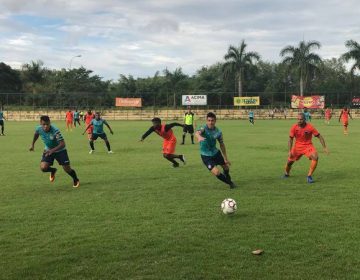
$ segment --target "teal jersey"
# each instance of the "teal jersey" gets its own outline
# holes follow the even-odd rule
[[[74,112],[74,119],[79,119],[80,113],[78,112]]]
[[[1,110],[0,112],[0,120],[3,120],[4,118],[4,114]]]
[[[52,125],[50,126],[50,130],[47,132],[46,133],[40,125],[36,127],[35,133],[39,134],[41,138],[45,145],[45,149],[46,151],[54,148],[60,144],[60,140],[61,141],[65,140],[61,134],[59,129]],[[59,152],[65,150],[65,146],[64,148],[63,148],[55,152]]]
[[[254,112],[250,111],[252,112],[249,112],[249,118],[254,118]]]
[[[304,112],[305,120],[306,122],[307,120],[307,122],[311,120],[311,116],[310,112]]]
[[[102,119],[96,120],[97,119],[92,119],[91,123],[89,123],[93,125],[93,134],[103,134],[104,132],[103,125],[108,123],[107,122],[107,121]]]
[[[210,129],[206,126],[208,125],[202,125],[199,130],[201,133],[200,135],[205,138],[205,140],[200,142],[200,154],[206,156],[212,156],[216,155],[219,151],[216,146],[216,141],[219,141],[219,143],[223,143],[223,138],[221,130],[216,127],[214,129]]]

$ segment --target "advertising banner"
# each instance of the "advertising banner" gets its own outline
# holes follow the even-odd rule
[[[234,97],[234,106],[259,106],[260,104],[260,98],[259,96],[255,96],[253,97]]]
[[[115,103],[116,106],[119,107],[142,107],[142,99],[140,98],[116,98]]]
[[[297,108],[301,109],[305,108],[316,109],[324,109],[325,105],[325,97],[323,96],[318,95],[308,96],[302,96],[292,95],[291,100],[291,108]]]
[[[360,97],[353,97],[352,100],[352,106],[355,107],[360,107]]]
[[[193,105],[207,105],[207,95],[182,95],[182,105],[190,106]]]

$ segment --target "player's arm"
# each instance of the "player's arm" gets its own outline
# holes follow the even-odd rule
[[[198,142],[204,141],[205,139],[202,135],[204,132],[205,130],[202,126],[200,129],[196,130],[195,135],[196,139],[197,137]]]
[[[108,128],[111,134],[114,134],[113,131],[110,126],[107,122],[108,121],[104,121],[104,123]]]
[[[353,120],[352,116],[351,115],[349,110],[348,113],[349,117]]]
[[[83,133],[81,134],[84,135],[87,130],[92,126],[91,122],[85,129]]]
[[[294,137],[291,137],[290,135],[288,142],[288,149],[289,157],[291,157],[291,149],[292,151]]]
[[[318,138],[322,146],[325,153],[328,154],[329,154],[329,152],[326,145],[325,141],[321,134],[316,135],[318,136],[314,136]]]
[[[186,124],[182,124],[174,122],[175,123],[172,123],[165,125],[165,130],[166,132],[172,128],[173,127],[177,126],[184,127],[185,125]]]
[[[50,156],[52,154],[65,147],[65,142],[64,140],[60,140],[58,145],[52,149],[48,150],[45,154],[46,156]]]
[[[222,134],[218,139],[217,139],[220,145],[220,149],[221,151],[226,165],[230,165],[231,164],[227,157],[227,155],[226,148],[224,142]]]
[[[340,122],[341,117],[343,113],[341,110],[341,113],[340,113],[338,121]]]
[[[35,143],[39,137],[39,133],[36,131],[34,134],[32,143],[29,149],[29,151],[34,151],[34,147]]]
[[[142,136],[140,140],[141,142],[153,132],[155,131],[154,127],[153,126],[149,128],[148,131],[145,132]]]

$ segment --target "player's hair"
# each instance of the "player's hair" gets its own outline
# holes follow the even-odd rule
[[[152,122],[155,123],[161,123],[161,119],[157,117],[156,117],[152,119]]]
[[[305,114],[301,112],[297,115],[303,116],[302,117],[305,121]]]
[[[44,115],[40,117],[40,121],[46,122],[46,123],[50,122],[50,120],[49,116],[45,115]]]
[[[211,118],[216,119],[216,116],[213,112],[209,112],[209,114],[208,112],[206,118]]]

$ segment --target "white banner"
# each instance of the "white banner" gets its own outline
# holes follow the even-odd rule
[[[182,105],[207,105],[207,95],[182,95]]]

